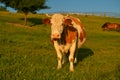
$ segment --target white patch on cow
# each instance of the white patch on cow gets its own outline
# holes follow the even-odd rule
[[[71,44],[67,43],[65,46],[65,53],[68,53],[69,48],[70,50]]]
[[[65,44],[67,45],[60,45],[60,51],[63,53],[68,53],[69,48],[70,50],[71,44],[67,43]]]

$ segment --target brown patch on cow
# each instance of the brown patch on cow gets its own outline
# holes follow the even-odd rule
[[[82,24],[78,19],[71,16],[70,17],[78,26],[79,24],[82,30],[82,32],[80,34],[80,40],[82,43],[83,40],[86,36],[85,30],[83,29],[83,25]]]
[[[80,25],[80,26],[83,30],[83,25],[82,24],[77,18],[70,16],[70,17],[76,24]]]
[[[65,19],[63,23],[65,26],[72,26],[72,20],[70,19]]]
[[[76,39],[77,35],[78,34],[76,29],[73,27],[68,26],[64,26],[64,30],[61,36],[62,38],[61,39],[62,43],[66,44],[67,43],[72,43],[72,41]]]
[[[73,39],[74,41],[77,36],[77,31],[68,30],[68,35],[66,37],[66,42],[71,43],[72,43]]]
[[[82,33],[80,33],[80,37],[81,35],[80,40],[83,41],[83,38],[87,37],[86,36],[84,28],[83,30],[83,25],[82,24],[78,19],[71,16],[70,17],[78,26],[79,24],[82,30]]]

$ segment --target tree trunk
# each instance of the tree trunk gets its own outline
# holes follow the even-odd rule
[[[27,17],[28,13],[25,13],[24,20],[24,26],[28,25],[27,24]]]

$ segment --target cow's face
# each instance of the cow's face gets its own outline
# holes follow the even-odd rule
[[[51,18],[50,22],[51,20],[51,38],[54,39],[60,39],[61,38],[61,34],[63,31],[63,26],[64,16],[60,14],[54,14]]]
[[[51,39],[53,40],[57,40],[61,38],[61,35],[65,26],[72,26],[72,20],[70,19],[66,19],[66,16],[64,16],[60,14],[56,14],[52,15],[50,18],[46,18],[44,21],[45,24],[49,25],[50,23],[51,27]]]

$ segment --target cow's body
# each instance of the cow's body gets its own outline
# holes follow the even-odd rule
[[[120,24],[116,23],[113,23],[107,22],[103,24],[102,27],[103,32],[105,30],[109,30],[107,31],[112,30],[120,31]]]
[[[60,69],[62,66],[62,59],[64,64],[64,60],[63,56],[66,54],[69,54],[70,70],[70,71],[74,71],[73,61],[74,62],[78,61],[77,60],[76,58],[77,58],[76,54],[79,47],[80,48],[81,46],[84,42],[86,38],[84,29],[79,20],[80,19],[75,18],[71,16],[67,16],[67,17],[60,14],[54,14],[51,18],[50,23],[51,21],[51,40],[54,46],[57,53],[58,61],[58,67],[56,68]]]

